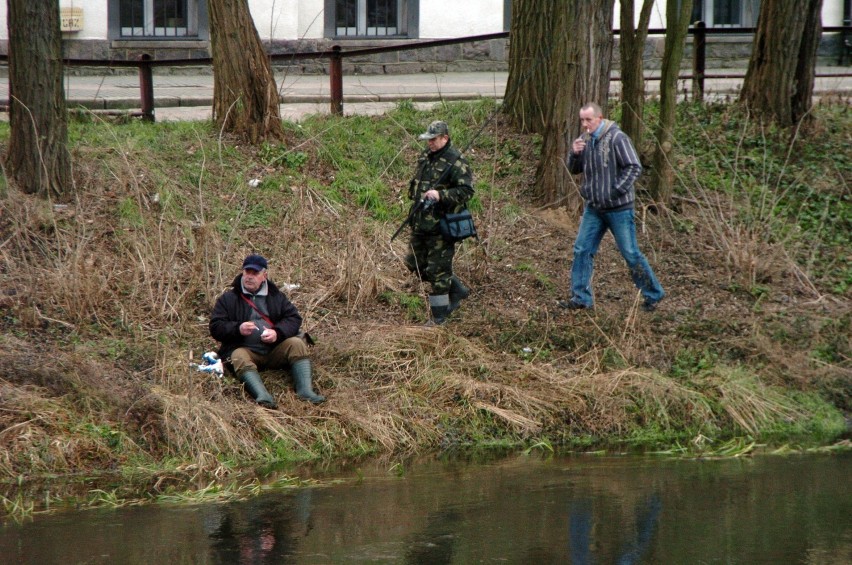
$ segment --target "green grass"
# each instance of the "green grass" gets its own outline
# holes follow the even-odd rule
[[[379,299],[389,305],[402,308],[405,313],[406,318],[411,321],[423,321],[426,304],[424,298],[421,296],[404,293],[387,291],[380,295]]]
[[[801,265],[816,278],[825,280],[834,292],[845,293],[852,281],[852,263],[835,261],[837,249],[849,249],[852,244],[852,201],[847,184],[852,172],[852,160],[848,151],[838,150],[838,143],[843,143],[839,125],[847,120],[843,115],[847,110],[841,105],[823,106],[818,126],[825,131],[808,137],[803,132],[791,139],[790,132],[752,120],[735,106],[716,104],[701,105],[679,104],[675,138],[682,156],[680,194],[691,198],[690,187],[698,178],[705,189],[724,192],[736,201],[735,215],[728,220],[756,234],[766,242],[782,244]]]

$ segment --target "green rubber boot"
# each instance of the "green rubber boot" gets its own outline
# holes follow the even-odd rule
[[[296,393],[299,398],[310,402],[314,404],[319,404],[325,401],[325,397],[315,393],[312,388],[312,368],[310,360],[306,358],[293,362],[291,365],[290,372],[292,376]]]
[[[265,387],[258,372],[252,369],[246,369],[239,376],[239,380],[243,383],[246,390],[259,405],[266,408],[277,409],[277,404],[272,396]]]

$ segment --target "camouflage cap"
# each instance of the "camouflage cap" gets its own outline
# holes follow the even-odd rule
[[[426,132],[419,135],[419,139],[424,140],[428,140],[443,135],[449,135],[449,131],[447,123],[443,121],[433,121],[429,126]]]

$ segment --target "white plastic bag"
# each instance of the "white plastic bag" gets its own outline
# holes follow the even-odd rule
[[[190,363],[190,366],[201,372],[208,373],[220,378],[224,376],[224,370],[222,362],[217,353],[213,351],[209,351],[202,355],[202,364]]]

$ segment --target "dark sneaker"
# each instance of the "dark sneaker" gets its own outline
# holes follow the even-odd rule
[[[643,311],[648,312],[654,312],[657,308],[658,303],[659,305],[659,301],[653,301],[645,300],[642,305],[641,307]]]
[[[565,309],[574,310],[587,309],[591,309],[591,307],[573,299],[569,300],[560,300],[557,302],[560,307]]]

